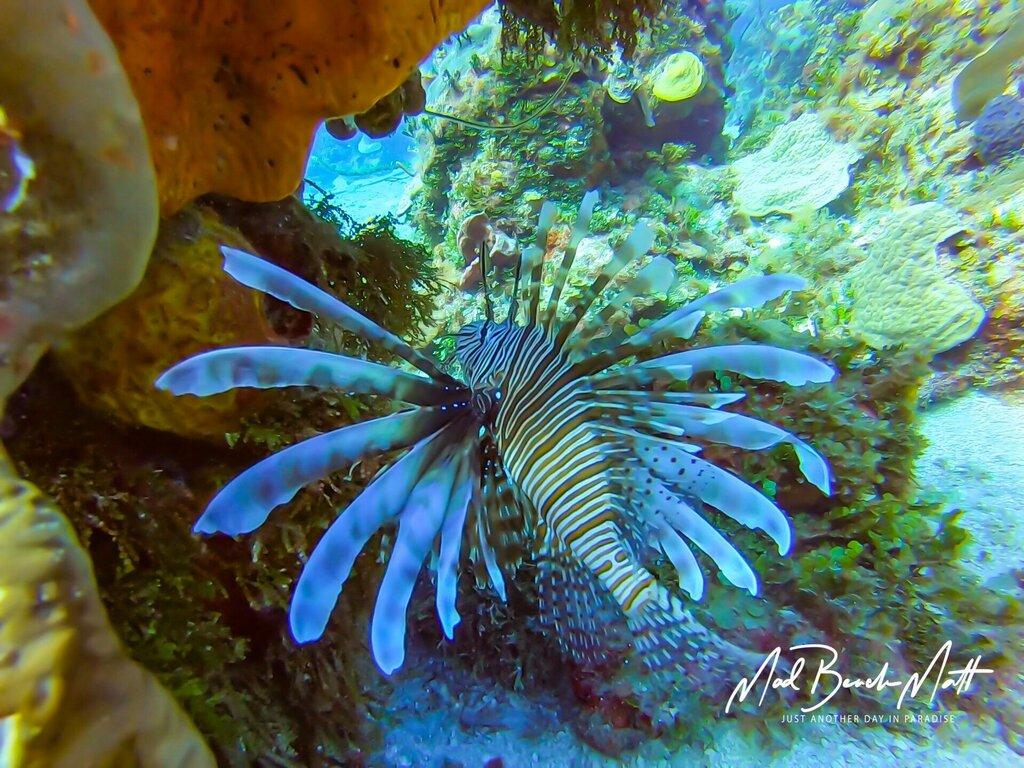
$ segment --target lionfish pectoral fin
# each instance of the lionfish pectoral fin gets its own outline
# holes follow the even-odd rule
[[[525,551],[525,543],[529,538],[532,527],[531,517],[518,499],[505,472],[493,442],[488,437],[481,447],[479,477],[472,507],[475,519],[471,530],[474,534],[473,549],[477,566],[477,584],[483,586],[479,565],[483,565],[487,578],[503,602],[507,599],[504,571],[513,574],[522,561]]]
[[[242,387],[262,389],[297,386],[307,386],[325,389],[337,389],[354,394],[372,394],[419,405],[438,405],[454,400],[455,392],[425,377],[393,369],[383,365],[334,353],[301,348],[266,346],[250,346],[219,349],[198,354],[178,363],[163,373],[154,385],[175,395],[187,394],[207,396]]]
[[[399,517],[398,532],[375,603],[371,624],[371,649],[376,663],[383,672],[390,675],[403,664],[405,656],[405,641],[407,609],[416,581],[435,539],[442,528],[448,506],[451,501],[461,464],[457,456],[457,450],[446,449],[434,462],[413,488]]]
[[[467,452],[460,458],[453,490],[441,529],[441,537],[437,564],[436,609],[445,637],[449,640],[454,639],[454,631],[461,618],[456,606],[458,572],[461,548],[465,525],[474,487],[478,482],[478,475],[473,471]]]
[[[318,287],[274,264],[249,253],[227,246],[220,246],[224,259],[224,271],[243,285],[264,292],[301,310],[316,314],[322,319],[331,321],[370,342],[378,345],[408,362],[440,383],[456,387],[460,384],[437,366],[436,362],[421,352],[414,349],[392,333]]]
[[[437,408],[418,408],[364,422],[360,422],[322,434],[291,446],[263,460],[236,477],[218,492],[194,526],[195,532],[210,534],[218,532],[233,535],[249,532],[261,526],[274,508],[291,500],[302,487],[368,456],[408,446],[437,430],[452,418],[452,414]]]
[[[410,494],[444,448],[461,439],[465,431],[465,421],[448,424],[418,442],[404,455],[372,481],[335,520],[320,539],[302,570],[293,594],[289,614],[289,621],[292,633],[297,642],[304,643],[318,639],[325,631],[328,621],[358,555],[369,540],[382,526],[402,512]]]
[[[629,640],[622,631],[621,611],[609,593],[599,585],[594,576],[551,536],[544,536],[537,543],[537,569],[536,573],[541,623],[551,631],[563,652],[579,664],[589,667],[603,665],[613,654],[626,650]]]

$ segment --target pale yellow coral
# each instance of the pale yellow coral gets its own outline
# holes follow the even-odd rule
[[[849,166],[861,156],[854,145],[835,142],[822,119],[817,113],[806,113],[795,120],[778,127],[765,147],[736,161],[732,166],[738,181],[733,193],[734,202],[741,211],[751,216],[764,216],[774,212],[790,214],[820,208],[835,199],[850,185]]]
[[[949,277],[939,263],[935,250],[937,244],[962,231],[964,226],[955,214],[938,203],[923,203],[878,215],[870,227],[866,258],[846,275],[847,287],[853,301],[852,330],[876,349],[899,345],[927,353],[937,353],[948,349],[972,337],[984,319],[984,311],[965,288]]]
[[[151,674],[133,661],[115,636],[98,594],[90,563],[65,517],[34,486],[16,477],[5,454],[0,449],[0,763],[11,768],[214,768],[214,758],[182,710]]]

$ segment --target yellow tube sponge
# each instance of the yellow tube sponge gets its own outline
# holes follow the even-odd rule
[[[923,352],[933,354],[949,349],[974,336],[984,319],[984,310],[965,288],[949,277],[939,263],[935,250],[937,244],[962,231],[964,227],[955,214],[940,204],[929,202],[882,213],[868,227],[867,257],[846,275],[847,291],[854,302],[851,329],[873,347],[884,348],[899,344]]]
[[[0,18],[0,308],[0,404],[29,373],[38,358],[55,339],[95,317],[129,293],[141,278],[156,234],[158,210],[155,179],[139,110],[114,48],[84,0],[5,0]]]
[[[835,142],[821,116],[809,111],[796,119],[775,129],[768,144],[763,148],[736,161],[732,166],[738,181],[733,193],[734,202],[740,210],[750,216],[759,217],[775,212],[789,214],[817,210],[838,197],[850,184],[849,166],[859,159],[860,153],[854,145]]]
[[[186,715],[156,679],[129,657],[112,630],[99,597],[90,562],[64,515],[31,484],[18,478],[0,448],[0,762],[12,768],[162,768],[215,768],[214,758]]]
[[[651,82],[652,94],[661,101],[674,102],[687,100],[701,92],[706,82],[706,73],[704,64],[697,55],[689,51],[681,51],[667,57],[653,74]]]

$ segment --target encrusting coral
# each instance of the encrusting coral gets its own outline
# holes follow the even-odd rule
[[[4,205],[0,213],[0,250],[3,256],[1,401],[5,401],[50,344],[123,298],[141,279],[158,224],[156,186],[138,108],[114,48],[86,4],[74,0],[5,3],[0,22],[0,151],[7,153]],[[17,478],[4,455],[0,461],[0,749],[6,765],[30,768],[78,768],[98,765],[212,767],[214,760],[193,725],[155,678],[128,656],[107,621],[88,559],[62,513],[30,484]]]
[[[4,156],[0,165],[18,173],[16,185],[3,190],[5,204],[0,210],[0,277],[2,284],[0,315],[0,402],[31,372],[38,357],[56,338],[96,316],[129,293],[141,278],[157,229],[157,202],[154,177],[138,107],[112,45],[84,2],[57,0],[11,0],[0,14],[0,151]]]
[[[954,213],[937,203],[922,203],[880,215],[872,227],[873,240],[868,244],[866,258],[849,272],[846,278],[853,300],[852,330],[874,347],[881,348],[901,344],[915,350],[932,354],[946,350],[972,337],[984,319],[984,310],[965,288],[952,280],[940,266],[935,250],[938,244],[964,230],[964,225]]]
[[[438,42],[461,28],[485,6],[483,0],[438,3],[427,0],[403,0],[383,5],[373,0],[346,2],[291,0],[254,6],[237,0],[213,0],[198,5],[188,14],[176,0],[92,0],[93,9],[115,43],[141,108],[159,181],[161,210],[171,214],[199,195],[214,192],[254,201],[278,200],[298,188],[315,128],[325,118],[362,113],[400,86]]]
[[[31,484],[16,477],[5,454],[0,457],[0,620],[0,751],[11,768],[83,768],[114,765],[144,768],[214,768],[212,754],[176,702],[148,671],[131,659],[109,625],[88,557],[62,513]]]
[[[791,214],[820,208],[838,197],[850,184],[849,166],[861,156],[854,145],[835,142],[823,120],[817,113],[809,112],[777,128],[764,148],[738,159],[733,166],[739,180],[732,195],[738,209],[750,216],[765,216],[774,212]]]

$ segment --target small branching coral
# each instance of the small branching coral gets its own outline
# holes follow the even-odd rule
[[[337,324],[400,357],[426,377],[346,356],[289,347],[244,347],[210,351],[180,363],[161,376],[156,385],[177,394],[209,395],[237,387],[305,386],[380,395],[418,407],[322,434],[273,455],[235,478],[215,497],[195,526],[200,533],[244,534],[260,527],[275,507],[291,500],[303,486],[352,463],[386,451],[409,449],[375,479],[332,524],[309,557],[294,591],[290,613],[291,632],[300,643],[320,638],[358,555],[378,529],[397,519],[397,535],[377,599],[370,631],[374,659],[389,674],[404,663],[406,611],[416,579],[438,536],[437,613],[449,639],[460,619],[455,596],[464,537],[498,595],[506,596],[505,575],[531,551],[538,559],[538,588],[543,614],[566,651],[582,661],[601,657],[606,628],[595,623],[602,606],[611,606],[624,617],[640,657],[651,670],[686,670],[695,682],[721,683],[718,667],[726,660],[756,658],[699,624],[679,596],[656,580],[647,566],[656,549],[674,564],[682,590],[699,600],[706,584],[691,544],[705,552],[731,583],[756,594],[759,579],[741,554],[711,523],[711,506],[744,527],[765,531],[784,555],[792,544],[788,518],[768,497],[699,456],[702,443],[757,450],[785,444],[792,447],[805,480],[828,494],[832,481],[826,461],[803,440],[770,424],[720,409],[743,398],[743,392],[698,393],[647,388],[685,382],[701,372],[724,370],[792,385],[831,381],[835,370],[810,356],[767,345],[703,346],[619,367],[620,363],[668,341],[689,339],[709,311],[761,305],[805,284],[786,274],[751,278],[684,305],[638,332],[609,339],[594,338],[612,315],[634,296],[668,289],[675,272],[664,258],[653,259],[589,317],[587,313],[628,264],[646,253],[654,237],[643,223],[621,244],[563,322],[558,316],[561,294],[597,197],[585,197],[545,307],[540,300],[545,244],[557,210],[550,202],[543,207],[535,245],[523,251],[508,316],[499,324],[490,315],[459,330],[455,346],[466,384],[441,371],[435,362],[322,290],[255,256],[225,246],[225,270],[238,281]],[[520,307],[525,311],[526,325],[517,324]]]

